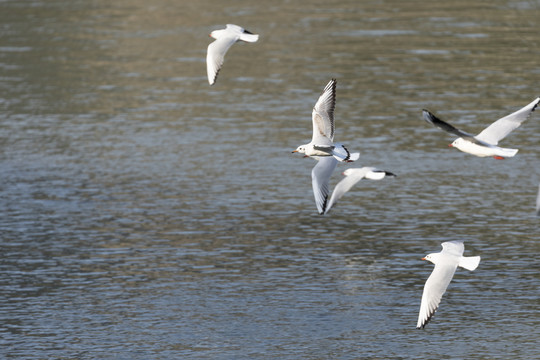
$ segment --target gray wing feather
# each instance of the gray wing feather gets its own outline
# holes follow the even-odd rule
[[[214,84],[217,78],[219,72],[224,62],[224,57],[226,53],[229,49],[237,40],[237,38],[233,36],[225,36],[216,40],[208,45],[207,54],[207,70],[208,80],[211,86]]]
[[[313,132],[313,136],[312,141],[317,144],[321,142],[319,139],[323,137],[327,138],[331,141],[333,141],[335,128],[334,121],[334,113],[336,98],[336,80],[332,79],[326,86],[323,91],[314,107],[312,112]]]
[[[425,284],[423,292],[420,310],[417,324],[417,328],[424,328],[425,326],[431,319],[438,308],[442,297],[452,279],[456,269],[456,266],[447,264],[437,264]]]
[[[312,186],[316,204],[319,214],[324,214],[327,206],[327,202],[329,193],[329,180],[338,162],[334,157],[321,157],[316,164],[312,170]]]
[[[362,168],[355,170],[359,170],[345,177],[337,184],[332,193],[330,200],[326,209],[325,213],[328,213],[330,210],[344,194],[350,190],[355,184],[365,177],[366,173],[372,170],[372,168]]]
[[[528,119],[537,106],[540,101],[539,97],[526,106],[515,112],[496,121],[489,126],[476,136],[476,139],[495,145],[510,133],[521,125],[524,121]]]
[[[454,240],[456,241],[452,241],[444,242],[441,244],[443,249],[442,253],[447,253],[452,255],[461,257],[463,255],[464,251],[464,245],[462,240]]]
[[[355,184],[364,178],[372,180],[380,180],[387,176],[397,176],[389,171],[379,170],[373,167],[363,167],[361,168],[350,168],[343,174],[347,174],[336,186],[333,191],[327,206],[325,213],[328,213],[330,210],[344,194],[350,190]]]

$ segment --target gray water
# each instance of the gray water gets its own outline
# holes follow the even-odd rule
[[[428,108],[463,130],[476,133],[495,120],[526,105],[540,94],[539,1],[279,1],[5,0],[0,5],[0,354],[8,359],[540,359],[539,283],[540,221],[534,210],[540,175],[540,113],[536,113],[500,145],[521,149],[516,157],[502,161],[472,156],[447,147],[453,137],[421,120],[421,108]],[[311,108],[331,77],[337,78],[336,139],[363,154],[357,164],[339,165],[330,184],[335,185],[346,167],[371,165],[396,173],[398,178],[359,182],[326,217],[317,215],[311,187],[312,161],[290,151],[311,138]],[[477,271],[458,270],[432,322],[423,330],[415,330],[423,285],[434,266],[419,259],[449,240],[465,240],[465,255],[482,255]],[[206,81],[205,56],[209,31],[235,23],[261,35],[258,43],[234,45],[214,87]]]

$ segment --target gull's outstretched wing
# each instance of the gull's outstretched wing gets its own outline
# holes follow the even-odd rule
[[[476,139],[495,145],[512,131],[520,126],[523,122],[529,118],[531,114],[537,107],[540,101],[540,96],[526,106],[515,112],[496,121],[489,126],[476,136]]]
[[[207,72],[209,84],[212,85],[214,84],[217,78],[219,72],[224,62],[224,57],[226,53],[229,49],[238,39],[237,35],[231,34],[226,34],[213,42],[208,46],[206,63],[207,61]]]
[[[334,113],[336,98],[336,80],[332,79],[326,86],[323,91],[313,109],[312,114],[313,130],[312,143],[318,145],[331,144],[333,140],[335,127],[334,122]]]
[[[453,277],[454,274],[457,267],[457,264],[442,262],[435,265],[434,269],[425,284],[422,297],[419,315],[417,324],[417,328],[422,328],[429,322],[439,306],[441,299]]]
[[[326,206],[325,214],[329,212],[330,210],[344,194],[350,190],[355,184],[364,178],[372,180],[380,180],[387,176],[395,176],[394,174],[386,171],[381,170],[371,167],[365,167],[361,168],[349,168],[343,173],[345,176],[336,186],[333,191],[329,202],[327,208]]]
[[[443,242],[441,245],[443,249],[441,253],[460,257],[463,255],[464,251],[464,245],[462,240],[455,240],[453,241]]]
[[[433,125],[440,128],[445,131],[467,140],[485,146],[489,146],[490,144],[480,141],[473,135],[461,130],[442,120],[437,117],[429,111],[424,109],[423,112],[423,116],[424,120]]]
[[[324,214],[327,206],[328,197],[329,193],[329,180],[338,162],[334,157],[320,157],[317,163],[312,170],[312,183],[313,191],[317,208],[320,215]]]

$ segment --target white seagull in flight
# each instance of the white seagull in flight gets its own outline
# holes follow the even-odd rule
[[[498,142],[523,123],[536,108],[540,101],[540,96],[523,108],[511,114],[496,121],[475,136],[464,131],[460,130],[438,118],[427,110],[423,109],[423,117],[427,122],[460,137],[448,146],[455,147],[464,152],[480,157],[492,156],[496,159],[502,159],[515,156],[519,149],[504,148],[497,146]]]
[[[417,329],[424,328],[431,319],[438,308],[442,297],[451,281],[458,266],[471,271],[475,270],[479,264],[481,256],[463,257],[464,248],[463,241],[450,241],[441,243],[443,250],[438,253],[430,253],[421,260],[427,260],[435,264],[435,266],[424,287],[417,325]]]
[[[227,24],[226,28],[212,31],[209,36],[217,40],[208,45],[206,62],[207,64],[207,72],[209,84],[212,85],[215,83],[218,73],[224,61],[224,57],[229,48],[238,41],[250,42],[254,42],[258,41],[259,36],[258,34],[254,34],[237,25],[231,24]]]
[[[334,189],[330,198],[329,182],[331,176],[338,162],[334,157],[313,157],[318,161],[312,170],[312,186],[316,204],[319,214],[323,215],[329,212],[332,207],[336,204],[338,200],[358,182],[364,178],[372,180],[380,180],[387,176],[396,176],[392,173],[371,167],[355,168],[351,168],[344,171],[345,178],[340,181]]]
[[[350,190],[356,183],[363,179],[376,180],[380,180],[388,176],[396,177],[396,175],[390,172],[382,170],[379,170],[373,167],[363,167],[361,168],[350,168],[346,170],[341,174],[345,176],[336,186],[333,191],[327,206],[324,212],[324,214],[328,213],[330,210],[344,194]]]
[[[328,157],[332,156],[339,161],[353,162],[359,158],[360,153],[351,153],[341,144],[334,144],[333,141],[335,128],[334,121],[334,113],[336,98],[336,79],[332,79],[326,86],[315,105],[312,112],[313,133],[311,142],[300,146],[292,152],[304,153],[307,156]]]

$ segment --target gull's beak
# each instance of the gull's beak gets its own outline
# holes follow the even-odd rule
[[[449,144],[448,147],[453,147],[453,145],[451,144]]]
[[[294,151],[291,152],[294,153],[298,152],[298,150],[294,150]]]
[[[426,260],[426,258],[424,257],[422,258],[420,259],[422,260]]]

